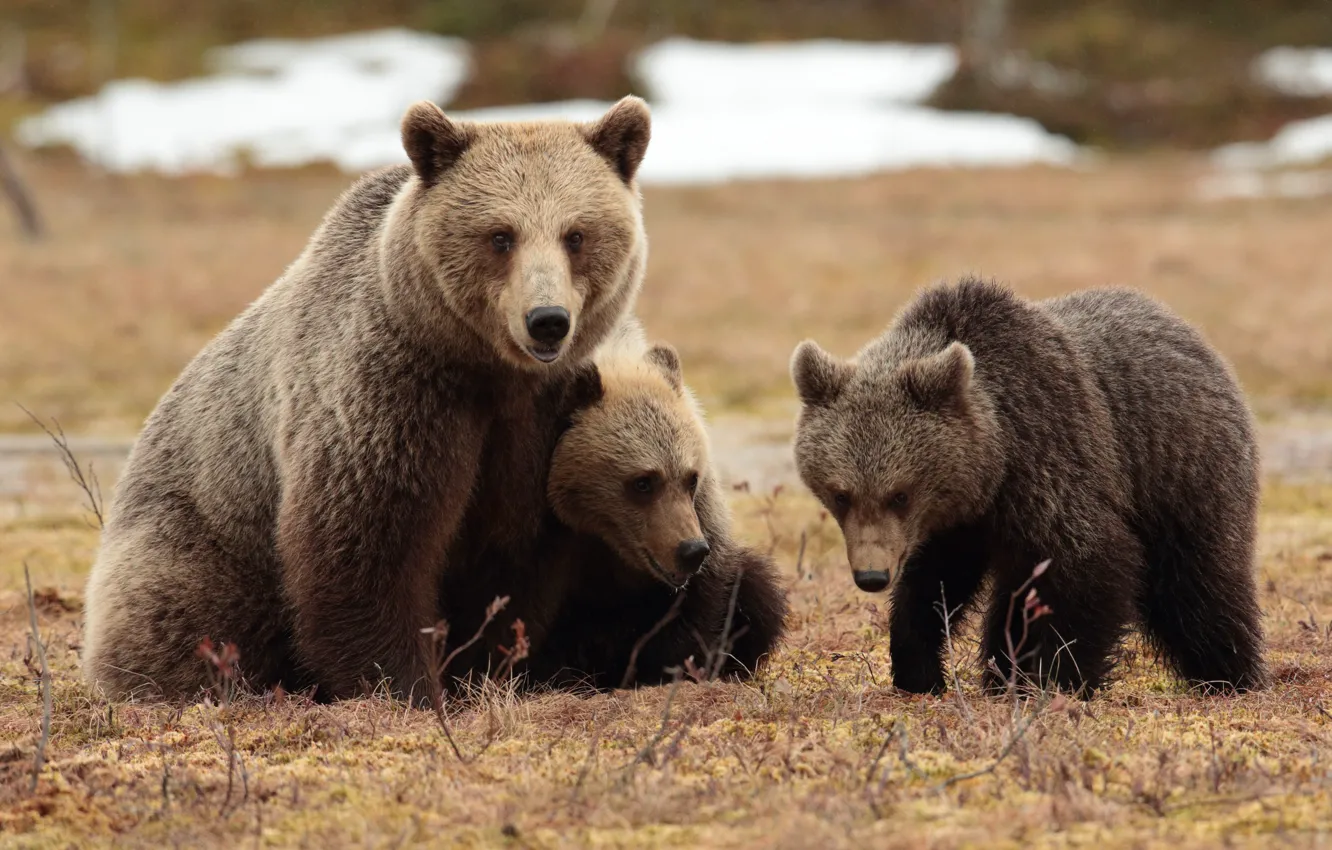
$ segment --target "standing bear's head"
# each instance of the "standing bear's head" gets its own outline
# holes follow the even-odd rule
[[[910,556],[936,532],[977,519],[992,502],[1003,468],[993,403],[976,376],[976,365],[969,347],[958,341],[906,347],[926,350],[895,350],[889,345],[872,345],[850,362],[835,357],[810,340],[801,343],[794,352],[790,371],[802,404],[793,445],[799,477],[840,523],[856,585],[866,591],[883,591],[897,578]]]
[[[647,250],[635,177],[651,136],[649,110],[641,98],[625,97],[597,121],[471,122],[450,119],[433,103],[421,102],[410,107],[402,122],[402,141],[415,173],[396,205],[389,234],[391,263],[405,253],[433,290],[422,295],[425,309],[443,309],[503,361],[524,369],[547,371],[555,364],[574,364],[584,359],[636,300]]]
[[[644,353],[615,353],[583,366],[573,378],[566,404],[570,419],[553,452],[548,481],[548,497],[554,514],[574,531],[600,538],[628,565],[674,587],[682,587],[702,568],[710,550],[700,522],[701,489],[714,488],[707,435],[696,403],[685,385],[677,352],[667,344],[649,346]]]

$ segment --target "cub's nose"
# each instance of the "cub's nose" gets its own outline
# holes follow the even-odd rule
[[[563,340],[568,334],[570,326],[570,317],[566,308],[555,306],[544,306],[531,309],[525,316],[526,329],[533,340],[548,345],[553,345]]]
[[[890,578],[887,572],[879,570],[859,570],[854,572],[854,580],[857,587],[863,591],[872,593],[881,591],[888,587]]]
[[[677,567],[680,571],[691,574],[698,572],[710,551],[709,545],[705,540],[701,539],[687,540],[679,544],[676,554],[676,561]]]

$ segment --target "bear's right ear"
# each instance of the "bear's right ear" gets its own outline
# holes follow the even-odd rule
[[[851,364],[836,358],[824,350],[814,340],[805,340],[797,346],[792,357],[791,374],[797,392],[802,402],[811,406],[827,406],[836,400],[852,377],[854,368]]]
[[[683,391],[683,377],[681,363],[677,352],[670,344],[659,343],[651,346],[645,354],[645,359],[661,371],[665,376],[673,389],[678,392]]]
[[[603,398],[604,390],[599,370],[594,363],[586,363],[577,369],[565,391],[563,406],[566,416],[595,404]]]
[[[427,101],[421,101],[412,105],[404,116],[401,127],[402,144],[417,174],[426,186],[434,185],[445,171],[456,163],[472,141],[470,132],[464,127],[449,119],[437,105]]]
[[[597,121],[584,127],[584,134],[592,148],[610,163],[625,184],[632,182],[647,150],[651,131],[651,116],[646,102],[636,96],[625,96]]]

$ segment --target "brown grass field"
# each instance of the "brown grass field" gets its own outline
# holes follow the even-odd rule
[[[1332,842],[1332,581],[1332,453],[1326,452],[1332,378],[1332,204],[1316,200],[1201,202],[1193,195],[1204,165],[1183,155],[1110,160],[1088,170],[923,171],[825,183],[776,183],[646,191],[652,262],[640,308],[650,333],[680,348],[687,376],[715,418],[720,461],[730,480],[763,482],[732,494],[742,537],[773,550],[791,585],[794,611],[789,641],[752,683],[699,683],[598,695],[555,693],[523,698],[495,685],[450,708],[456,755],[434,716],[378,697],[319,707],[289,695],[178,708],[108,702],[77,679],[81,590],[98,538],[78,491],[51,462],[0,465],[0,846],[345,846],[1102,847],[1325,846]],[[1269,691],[1228,699],[1190,695],[1131,640],[1112,688],[1094,700],[981,697],[974,632],[960,623],[955,655],[960,690],[938,698],[901,696],[889,686],[885,600],[856,592],[848,577],[840,536],[783,465],[792,418],[787,357],[805,335],[847,355],[879,330],[918,286],[969,271],[998,276],[1034,296],[1111,283],[1157,294],[1205,331],[1236,366],[1272,439],[1261,521],[1259,573],[1274,681]],[[0,434],[39,434],[15,401],[75,434],[126,441],[186,361],[289,263],[348,178],[319,170],[250,174],[239,180],[116,178],[91,174],[59,156],[23,162],[53,233],[39,244],[0,234]],[[34,608],[52,678],[49,740],[43,744],[41,686],[24,585],[25,563],[36,587]],[[95,458],[109,494],[116,464]],[[34,761],[44,745],[44,764],[32,790]]]

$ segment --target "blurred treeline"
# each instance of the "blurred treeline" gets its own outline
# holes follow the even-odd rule
[[[788,0],[215,0],[0,0],[0,122],[47,102],[94,91],[109,79],[134,75],[167,81],[204,72],[205,49],[259,36],[310,36],[398,25],[464,37],[474,46],[475,74],[455,105],[468,106],[588,97],[611,98],[636,88],[626,60],[642,45],[669,35],[733,41],[821,38],[951,42],[963,47],[964,69],[934,100],[942,107],[1005,111],[1028,115],[1081,142],[1124,147],[1168,145],[1192,147],[1266,137],[1288,120],[1332,111],[1332,100],[1281,96],[1255,83],[1249,74],[1252,57],[1272,45],[1332,45],[1332,0]]]

